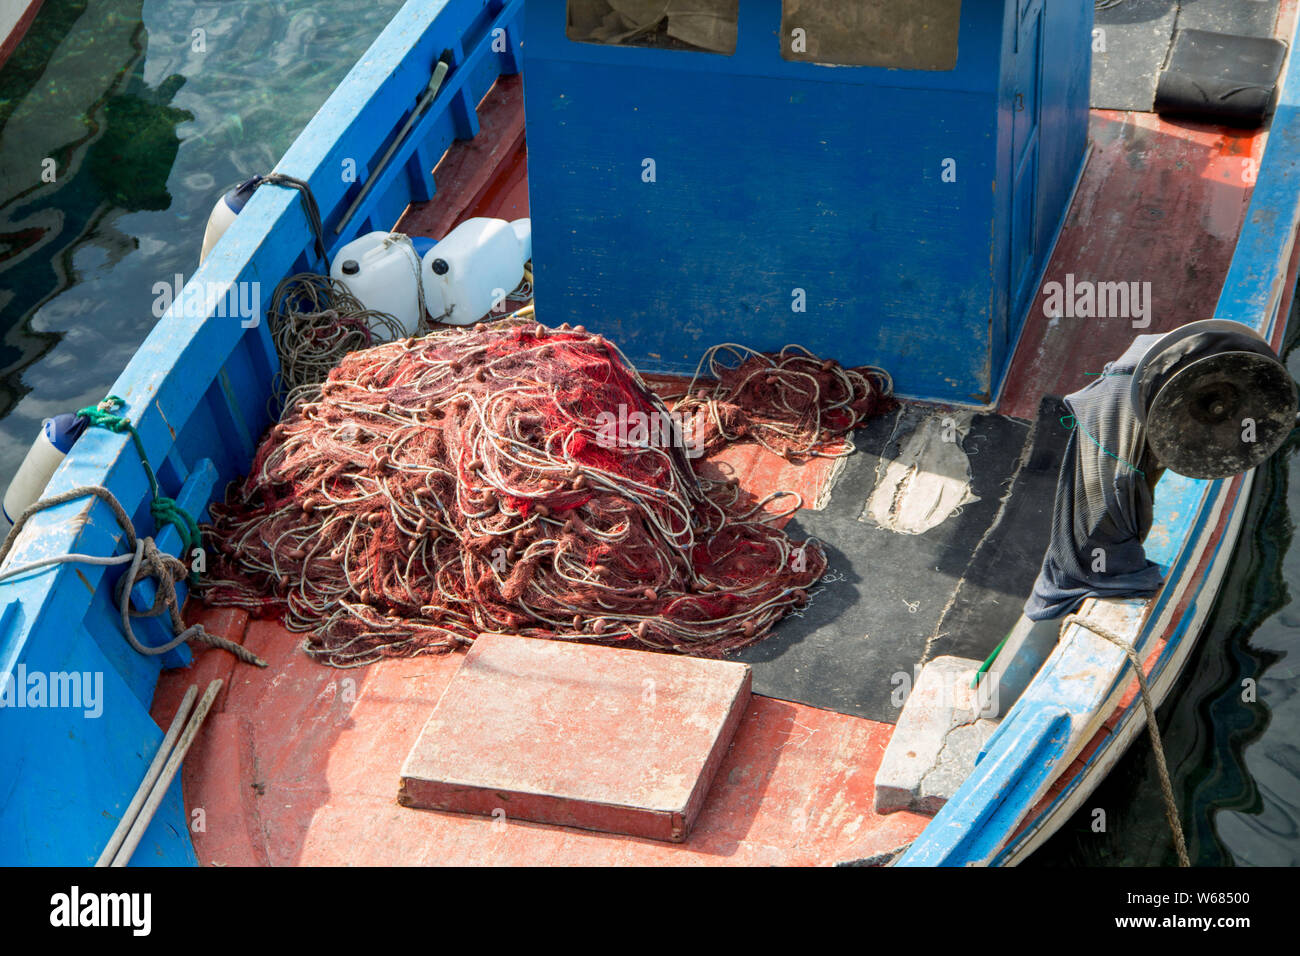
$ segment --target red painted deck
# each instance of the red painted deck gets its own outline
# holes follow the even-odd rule
[[[1163,120],[1154,114],[1093,110],[1091,129],[1092,152],[1043,282],[1065,282],[1069,273],[1078,282],[1151,282],[1150,326],[1137,329],[1130,318],[1048,318],[1042,286],[1032,306],[997,408],[1002,414],[1033,420],[1043,395],[1065,395],[1082,387],[1139,334],[1163,332],[1192,321],[1212,317],[1245,215],[1267,134]]]
[[[200,861],[212,865],[378,865],[469,864],[564,865],[746,864],[813,865],[888,853],[915,838],[929,818],[905,812],[879,818],[872,810],[874,778],[891,726],[754,696],[717,773],[692,837],[682,845],[546,825],[403,808],[395,800],[400,767],[443,691],[465,658],[464,652],[391,661],[355,670],[334,670],[318,664],[297,650],[298,638],[271,622],[248,621],[243,613],[204,610],[195,615],[217,633],[242,640],[270,662],[266,670],[235,664],[228,654],[203,650],[191,670],[167,672],[161,680],[153,709],[155,719],[166,726],[188,684],[220,675],[228,680],[182,770],[187,808],[203,810],[205,830],[192,834]]]

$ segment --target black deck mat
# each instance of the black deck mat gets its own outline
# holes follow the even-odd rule
[[[949,613],[943,618],[931,647],[931,657],[949,655],[984,659],[1016,622],[1039,570],[1050,537],[1052,512],[1061,461],[1069,433],[1059,420],[1068,412],[1061,399],[1048,397],[1041,402],[1029,455],[1016,477],[1000,523],[971,558]]]
[[[1093,57],[1090,102],[1093,108],[1144,111],[1152,110],[1158,76],[1174,33],[1179,7],[1177,0],[1126,0],[1108,5],[1103,0],[1095,11]]]
[[[1189,29],[1180,26],[1175,35],[1166,67],[1160,75],[1154,107],[1162,116],[1185,117],[1196,121],[1256,128],[1264,124],[1276,99],[1278,78],[1286,59],[1287,46],[1279,40]]]
[[[854,437],[859,450],[847,463],[823,512],[802,511],[789,527],[794,537],[815,536],[825,544],[831,564],[826,583],[803,612],[782,622],[770,638],[736,655],[753,666],[756,693],[890,723],[897,721],[900,675],[911,681],[930,644],[930,657],[949,653],[983,659],[1017,620],[1038,568],[1049,536],[1052,500],[1065,432],[1059,425],[1034,429],[1041,436],[1023,469],[1020,460],[1031,427],[1023,421],[993,414],[976,414],[962,446],[970,460],[973,491],[980,499],[921,535],[899,534],[859,519],[874,486],[882,452],[891,459],[917,422],[936,410],[913,405],[874,421]],[[1061,413],[1054,404],[1045,413],[1050,423]],[[1002,500],[1019,470],[1005,509]],[[903,416],[898,433],[891,438],[898,415]]]
[[[1278,0],[1181,0],[1098,0],[1094,28],[1100,32],[1095,39],[1090,103],[1093,108],[1130,110],[1148,112],[1153,109],[1158,74],[1165,62],[1176,28],[1196,29],[1245,36],[1273,37],[1278,12]]]
[[[1193,29],[1228,34],[1266,38],[1274,38],[1279,5],[1277,0],[1181,0],[1177,26],[1181,29]]]

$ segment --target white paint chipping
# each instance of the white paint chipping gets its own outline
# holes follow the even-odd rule
[[[904,534],[921,534],[940,524],[963,506],[978,499],[971,489],[970,461],[962,448],[962,440],[969,431],[971,413],[950,412],[928,415],[907,438],[896,458],[889,462],[866,504],[862,517],[883,528]]]

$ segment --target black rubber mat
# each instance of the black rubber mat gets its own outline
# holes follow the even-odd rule
[[[1278,12],[1278,0],[1109,0],[1097,0],[1094,27],[1099,32],[1094,40],[1091,104],[1094,108],[1152,111],[1159,73],[1164,66],[1176,29],[1193,29],[1252,37],[1273,37]]]
[[[1018,620],[1025,599],[1029,596],[1050,537],[1053,506],[1061,460],[1070,433],[1059,421],[1068,412],[1060,398],[1048,397],[1041,402],[1029,454],[1017,474],[999,524],[973,555],[958,587],[950,612],[944,617],[932,645],[930,657],[950,655],[983,660]]]
[[[1175,36],[1166,67],[1160,75],[1154,107],[1162,116],[1180,117],[1202,122],[1257,128],[1263,124],[1272,111],[1276,98],[1279,75],[1286,58],[1287,46],[1279,40],[1189,29],[1180,26]]]
[[[1193,29],[1234,35],[1267,38],[1274,38],[1279,5],[1277,0],[1182,0],[1177,25],[1179,29]]]
[[[1030,428],[1027,422],[991,414],[975,415],[962,446],[969,459],[972,491],[979,499],[919,536],[897,533],[860,519],[876,482],[882,454],[889,460],[925,416],[943,413],[912,404],[873,422],[854,437],[859,450],[846,464],[823,511],[802,511],[789,527],[793,536],[813,535],[825,544],[831,565],[824,585],[801,613],[782,622],[771,637],[736,656],[754,666],[754,692],[884,722],[895,723],[904,693],[896,691],[926,656],[948,654],[985,658],[1017,620],[1047,545],[1057,468],[1067,435],[1057,422],[1059,405],[1047,406],[1024,468],[1020,463]]]

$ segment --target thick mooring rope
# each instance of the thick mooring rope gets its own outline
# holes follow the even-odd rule
[[[1143,663],[1132,642],[1098,624],[1072,613],[1062,621],[1062,629],[1072,623],[1087,629],[1120,648],[1126,655],[1136,674],[1155,760],[1166,816],[1172,836],[1180,867],[1189,867],[1190,863],[1183,830],[1168,769],[1161,736],[1157,722],[1154,702]]]
[[[135,651],[146,656],[162,655],[184,643],[195,641],[229,652],[242,661],[265,668],[266,662],[241,645],[207,631],[201,623],[186,627],[181,616],[176,584],[187,579],[188,569],[182,561],[158,549],[152,537],[138,537],[128,514],[112,492],[101,486],[82,486],[37,501],[23,511],[0,546],[0,568],[4,564],[28,520],[41,511],[87,496],[97,496],[109,506],[123,531],[131,553],[106,557],[76,553],[57,555],[2,570],[0,580],[7,580],[54,564],[77,563],[106,566],[130,564],[130,568],[119,579],[116,593],[123,635]],[[131,622],[134,618],[155,616],[168,613],[174,636],[168,643],[158,646],[144,645],[136,636]],[[156,580],[156,592],[151,609],[137,612],[131,607],[130,593],[136,583],[151,576]]]
[[[284,615],[287,628],[306,633],[305,650],[334,666],[358,666],[382,657],[447,649],[489,631],[714,655],[761,639],[782,615],[803,604],[827,564],[820,544],[791,542],[763,509],[783,492],[755,501],[734,483],[700,479],[664,407],[611,343],[580,328],[556,330],[514,319],[393,342],[348,355],[320,389],[300,389],[280,424],[262,441],[245,482],[228,490],[225,505],[212,505],[207,602]],[[800,407],[791,394],[763,420],[806,423],[780,433],[800,449],[815,450],[818,439],[840,439],[862,416],[836,413],[847,404],[868,404],[881,398],[866,377],[847,376],[858,390],[851,401],[825,383],[842,382],[844,369],[817,361],[820,395],[833,409]],[[610,426],[614,415],[636,420],[631,435]]]
[[[168,523],[175,527],[182,541],[182,554],[188,555],[201,546],[201,536],[196,519],[186,511],[173,499],[162,494],[154,469],[149,461],[142,439],[134,425],[128,418],[116,413],[125,406],[124,400],[114,395],[110,395],[94,406],[89,406],[78,411],[76,416],[86,419],[92,427],[101,427],[118,434],[124,433],[129,435],[138,454],[149,485],[151,498],[151,515],[159,531]],[[189,577],[192,584],[197,580],[192,572]]]

